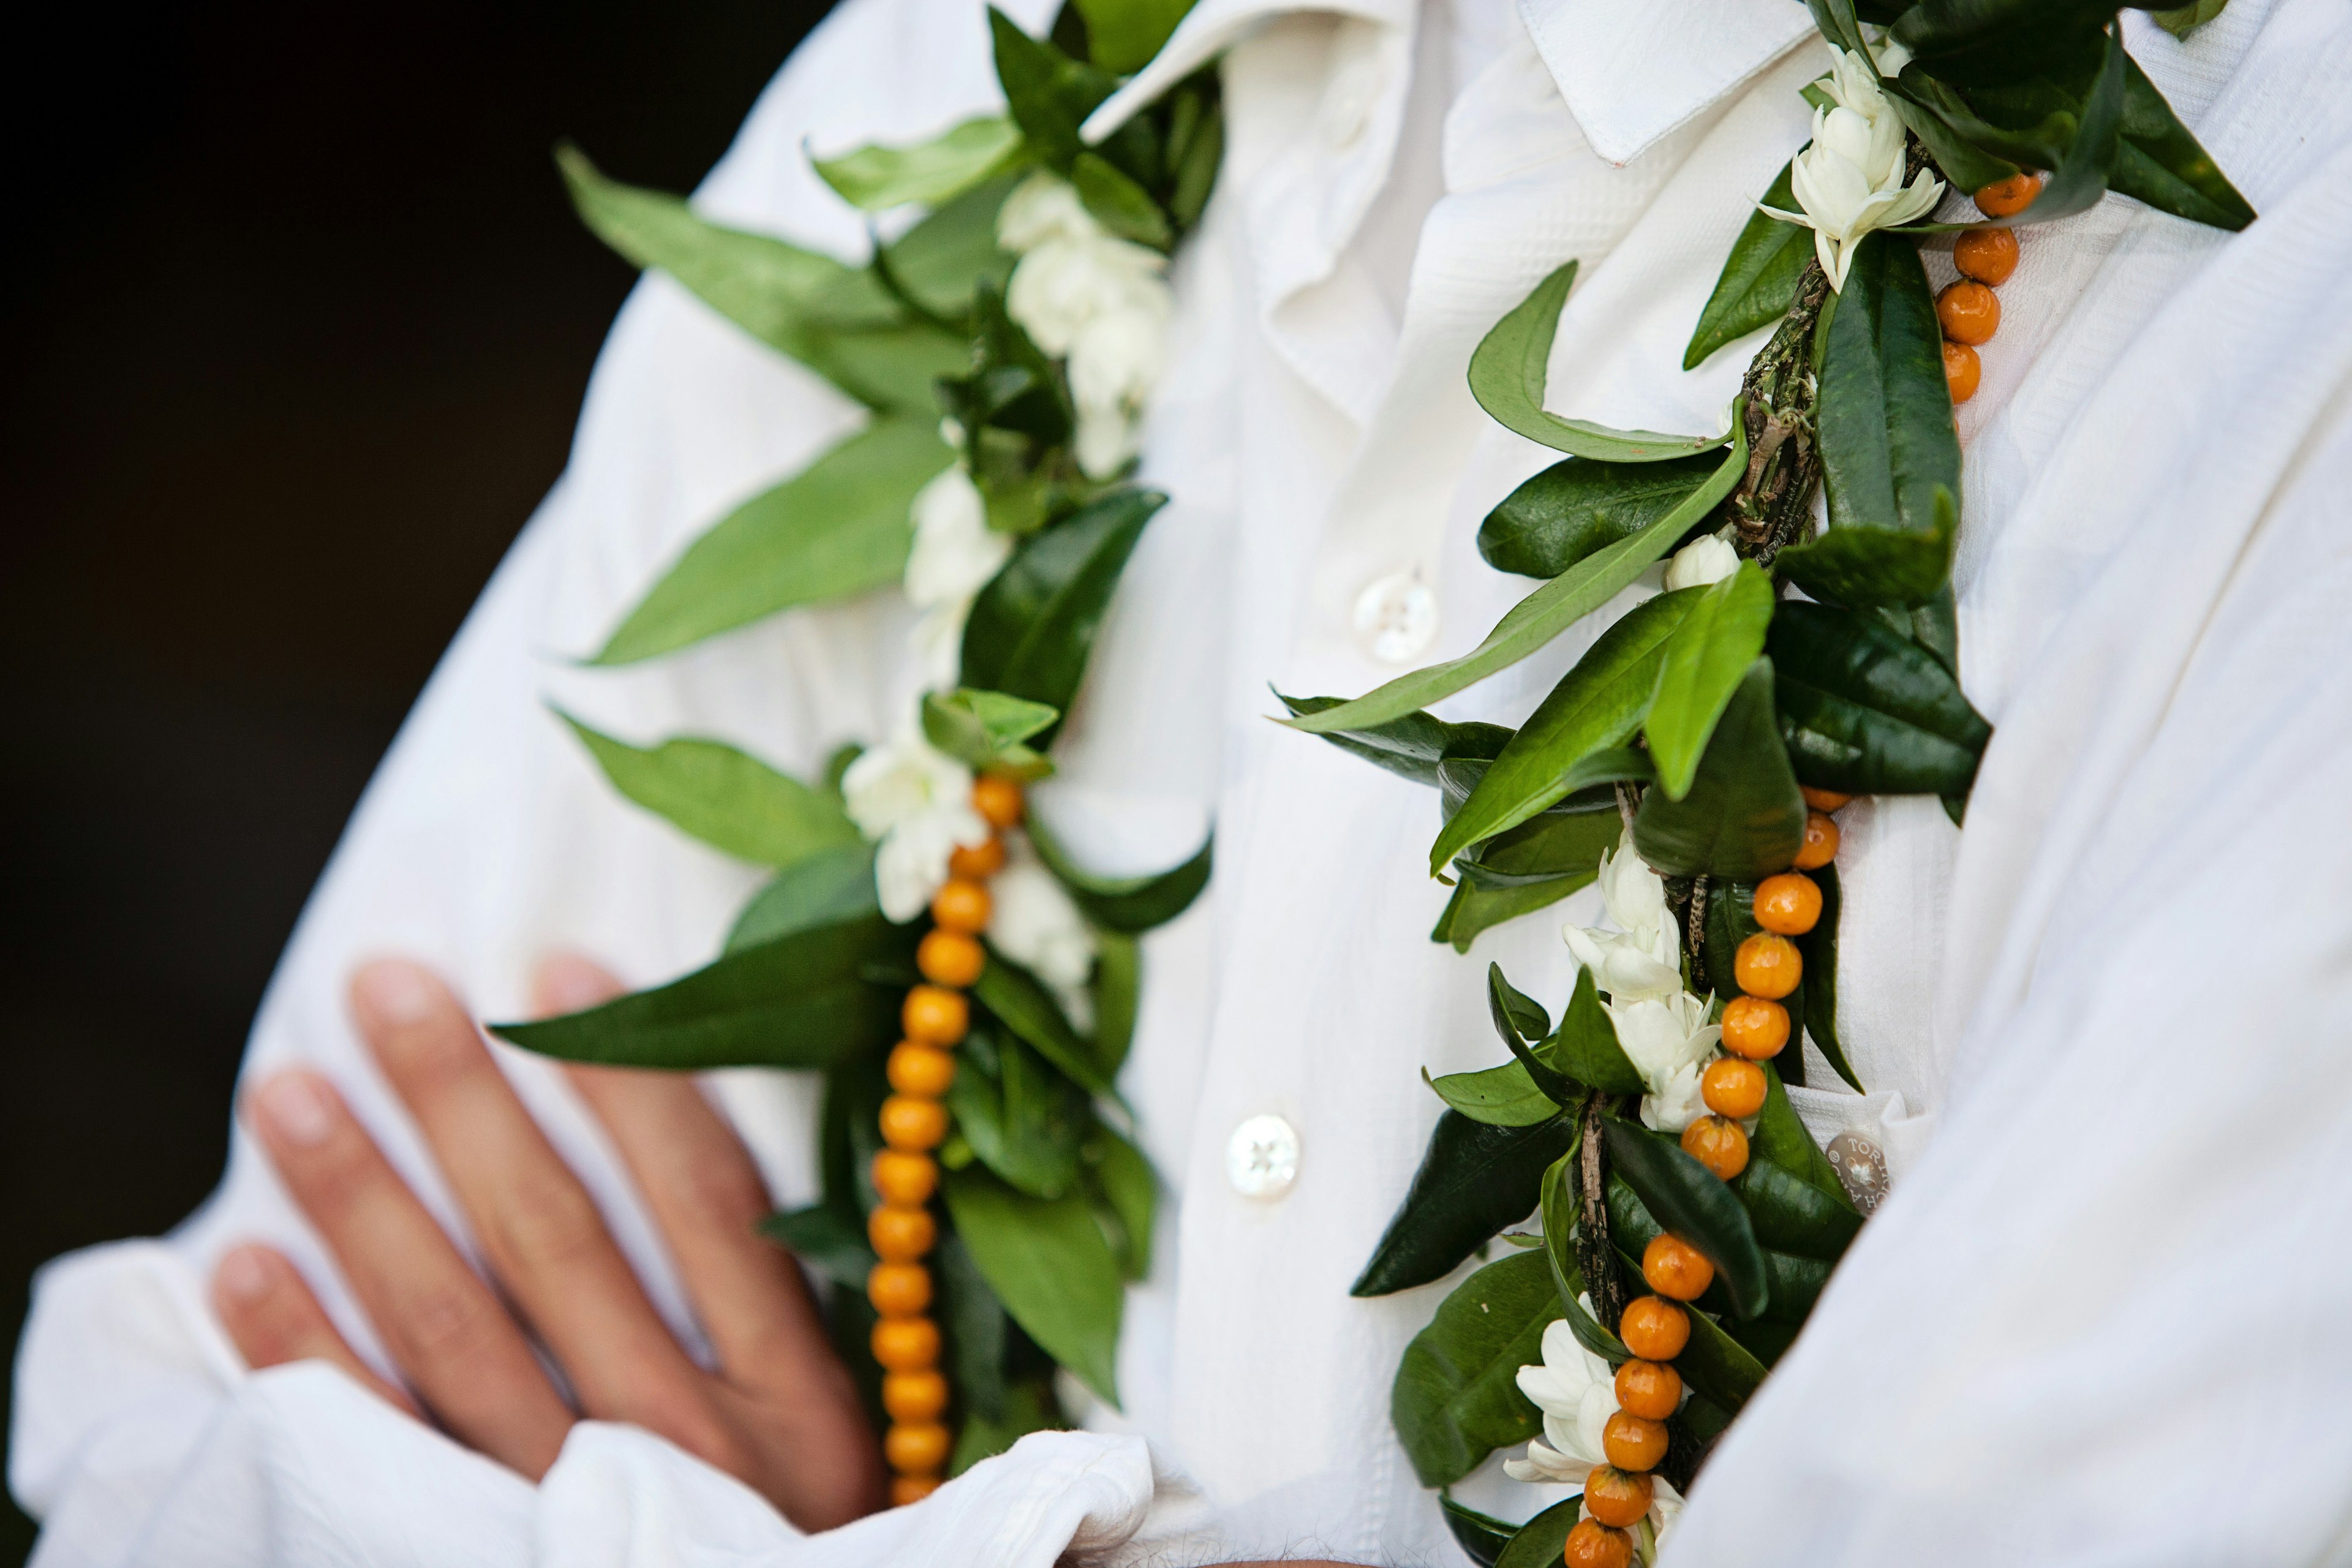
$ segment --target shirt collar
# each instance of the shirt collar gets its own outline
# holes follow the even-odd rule
[[[1095,110],[1081,130],[1087,142],[1099,142],[1134,113],[1151,103],[1266,18],[1308,10],[1409,28],[1418,5],[1414,0],[1197,0],[1163,47],[1145,68]]]
[[[1591,148],[1609,163],[1623,165],[1726,96],[1816,29],[1806,5],[1796,0],[1517,0],[1522,20]]]

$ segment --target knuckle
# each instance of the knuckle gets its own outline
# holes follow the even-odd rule
[[[405,1347],[401,1362],[413,1369],[472,1362],[487,1351],[499,1324],[499,1310],[485,1289],[469,1281],[451,1282],[415,1289],[402,1297],[394,1307],[393,1330]]]
[[[678,1198],[688,1213],[705,1215],[729,1229],[740,1229],[755,1223],[768,1212],[769,1205],[764,1187],[750,1162],[730,1150],[697,1148],[685,1152],[674,1165],[673,1177]]]
[[[545,1173],[515,1182],[507,1195],[498,1231],[501,1250],[513,1266],[528,1273],[556,1272],[602,1256],[611,1246],[601,1215],[583,1190],[567,1174]]]

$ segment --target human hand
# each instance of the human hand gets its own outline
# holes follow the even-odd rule
[[[536,1480],[551,1466],[572,1422],[582,1417],[636,1423],[755,1488],[799,1527],[819,1531],[874,1510],[884,1494],[878,1446],[796,1266],[753,1228],[770,1207],[763,1184],[743,1145],[686,1076],[576,1066],[565,1069],[613,1140],[667,1242],[719,1366],[699,1369],[662,1323],[588,1194],[527,1113],[461,1003],[437,977],[414,963],[388,960],[361,969],[351,990],[361,1035],[418,1126],[478,1239],[497,1289],[476,1275],[323,1076],[301,1068],[273,1074],[246,1097],[242,1112],[295,1199],[331,1250],[408,1388],[391,1387],[359,1360],[288,1258],[261,1244],[230,1250],[214,1276],[214,1303],[238,1349],[256,1369],[307,1359],[328,1360],[404,1411],[429,1415],[458,1440]],[[623,989],[610,974],[581,959],[556,959],[540,973],[537,1000],[549,1013],[589,1007]],[[542,1370],[525,1331],[535,1333],[571,1383],[576,1410]]]

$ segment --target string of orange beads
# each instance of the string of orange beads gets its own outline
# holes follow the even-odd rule
[[[2000,322],[2000,307],[1995,289],[2012,274],[2019,261],[2020,245],[2014,231],[1995,227],[1965,230],[1955,242],[1952,259],[1961,277],[1938,293],[1935,306],[1943,337],[1942,356],[1952,402],[1956,405],[1972,398],[1980,382],[1981,363],[1977,349],[1994,335]],[[2021,173],[1978,190],[1972,200],[1986,217],[2005,217],[2024,210],[2039,194],[2042,183],[2035,174]]]
[[[929,906],[934,927],[920,939],[915,961],[923,981],[908,989],[902,1009],[903,1039],[891,1052],[886,1069],[892,1091],[877,1116],[883,1143],[870,1168],[878,1203],[868,1217],[868,1237],[878,1260],[869,1275],[866,1293],[878,1317],[870,1340],[874,1355],[885,1371],[881,1399],[891,1423],[883,1438],[895,1505],[917,1501],[940,1486],[952,1443],[942,1419],[949,1402],[949,1385],[939,1369],[941,1334],[929,1314],[932,1279],[923,1261],[937,1241],[937,1223],[928,1205],[940,1181],[934,1152],[948,1134],[948,1113],[942,1102],[956,1075],[952,1048],[965,1037],[971,1019],[967,990],[979,980],[987,958],[980,939],[992,907],[987,882],[1006,862],[1001,833],[1022,821],[1024,802],[1018,783],[992,773],[975,780],[971,803],[994,831],[982,846],[954,849],[946,882]]]

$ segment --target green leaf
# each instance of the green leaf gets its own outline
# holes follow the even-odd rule
[[[1774,561],[1776,573],[1803,588],[1812,598],[1850,606],[1924,605],[1933,603],[1948,588],[1957,531],[1957,511],[1950,490],[1939,484],[1934,489],[1934,527],[1926,533],[1868,526],[1832,527],[1812,542],[1782,550]]]
[[[1691,1324],[1690,1340],[1674,1364],[1696,1393],[1735,1415],[1765,1380],[1767,1368],[1756,1356],[1703,1312],[1692,1310],[1688,1314]]]
[[[1776,674],[1780,731],[1799,778],[1811,786],[1845,793],[1966,795],[1991,729],[1969,703],[1950,672],[1928,650],[1903,637],[1875,619],[1822,605],[1784,604],[1767,639]]]
[[[1173,246],[1173,234],[1166,214],[1141,185],[1097,153],[1080,153],[1072,164],[1070,179],[1087,210],[1114,237],[1164,252]]]
[[[1542,1430],[1540,1412],[1516,1385],[1519,1366],[1541,1362],[1540,1343],[1545,1326],[1561,1315],[1548,1261],[1538,1253],[1521,1252],[1479,1269],[1447,1297],[1431,1321],[1406,1347],[1392,1386],[1391,1414],[1396,1434],[1423,1486],[1446,1486],[1468,1474],[1496,1448],[1526,1442]]]
[[[1431,934],[1432,942],[1451,944],[1457,952],[1466,952],[1478,934],[1489,929],[1549,906],[1594,881],[1595,872],[1586,871],[1535,882],[1492,889],[1480,888],[1465,878],[1456,888]]]
[[[975,1167],[944,1173],[944,1194],[957,1233],[1013,1320],[1044,1350],[1100,1397],[1117,1407],[1115,1358],[1124,1299],[1124,1283],[1116,1259],[1089,1204],[1081,1195],[1048,1200],[1024,1195],[982,1170]]]
[[[877,917],[800,931],[730,954],[669,984],[624,996],[596,1007],[553,1019],[489,1026],[491,1032],[517,1046],[562,1059],[605,1065],[699,1070],[737,1066],[820,1068],[857,1051],[878,1050],[897,1037],[897,998],[861,978],[866,965],[902,947],[890,924]]]
[[[814,853],[788,865],[745,906],[727,937],[723,951],[731,953],[803,931],[880,916],[875,873],[875,847],[861,842]]]
[[[1016,173],[989,178],[946,202],[883,249],[883,258],[892,279],[918,306],[936,317],[962,321],[971,314],[978,289],[983,285],[1001,294],[1017,258],[999,248],[995,232],[1000,208],[1021,178]]]
[[[1449,1110],[1441,1115],[1408,1194],[1350,1293],[1358,1297],[1381,1296],[1441,1279],[1504,1227],[1536,1208],[1543,1172],[1575,1140],[1574,1121],[1564,1117],[1525,1128],[1486,1126]]]
[[[1834,1264],[1860,1229],[1862,1218],[1850,1207],[1774,1161],[1756,1157],[1730,1185],[1749,1215],[1758,1242],[1769,1252]],[[1776,1290],[1774,1306],[1782,1305]]]
[[[1094,924],[1114,932],[1138,934],[1167,922],[1187,910],[1205,887],[1213,870],[1213,833],[1190,858],[1167,871],[1124,878],[1100,877],[1083,871],[1041,820],[1033,816],[1026,824],[1029,837],[1041,859],[1068,890],[1074,901]]]
[[[870,1272],[878,1260],[865,1235],[833,1206],[821,1204],[793,1211],[773,1213],[759,1223],[759,1233],[782,1246],[843,1289],[862,1293]]]
[[[1908,130],[1918,138],[1952,187],[1970,193],[2019,174],[2018,164],[1990,149],[2010,144],[2007,137],[1985,134],[1989,130],[1949,85],[1919,70],[1909,70],[1898,78],[1882,78],[1881,86]]]
[[[1204,106],[1194,117],[1190,135],[1180,138],[1171,134],[1170,159],[1174,174],[1173,187],[1167,200],[1168,211],[1181,231],[1188,231],[1201,219],[1222,164],[1224,137],[1224,121],[1213,75],[1192,90]],[[1186,90],[1181,89],[1172,98],[1181,105]]]
[[[980,183],[1014,158],[1021,145],[1021,134],[1006,115],[991,115],[967,119],[930,141],[905,148],[869,144],[834,159],[811,158],[812,167],[839,195],[862,210],[879,211],[911,203],[937,206]]]
[[[1960,458],[1933,297],[1916,244],[1882,233],[1867,237],[1856,249],[1828,335],[1816,420],[1832,529],[1874,527],[1930,534],[1936,530],[1935,491],[1960,493]]]
[[[1759,211],[1751,213],[1733,247],[1686,350],[1682,368],[1691,371],[1721,348],[1781,319],[1794,300],[1798,281],[1814,249],[1809,231]],[[1790,213],[1799,209],[1792,186],[1792,163],[1784,164],[1759,205]]]
[[[1686,795],[1677,802],[1658,789],[1645,793],[1634,824],[1634,842],[1644,861],[1663,874],[1680,877],[1704,874],[1736,881],[1751,881],[1788,867],[1801,845],[1806,809],[1775,719],[1773,662],[1760,658],[1749,667],[1717,726]]]
[[[2184,42],[2194,30],[2218,17],[2226,7],[2228,0],[2195,0],[2195,4],[2152,13],[2151,19]]]
[[[1597,786],[1621,779],[1647,783],[1654,779],[1644,753],[1625,747],[1594,753],[1570,769],[1571,791],[1567,797],[1526,822],[1486,840],[1454,860],[1454,868],[1477,886],[1490,889],[1548,880],[1564,874],[1588,874],[1596,869],[1601,854],[1615,847],[1622,829],[1613,789]]]
[[[1566,458],[1522,483],[1482,521],[1476,542],[1482,558],[1496,570],[1548,579],[1557,576],[1599,549],[1633,535],[1680,504],[1717,469],[1720,460],[1706,454],[1654,463],[1607,463],[1575,458]]]
[[[1385,722],[1360,729],[1318,733],[1339,748],[1414,782],[1438,787],[1440,761],[1447,755],[1497,755],[1513,732],[1504,727],[1484,723],[1454,724],[1437,719],[1424,711],[1412,711]],[[1275,693],[1292,717],[1318,714],[1345,705],[1349,700],[1332,697],[1291,698]]]
[[[1023,540],[1005,566],[979,595],[966,625],[961,658],[963,683],[1047,704],[1066,712],[1085,673],[1096,633],[1141,531],[1168,498],[1159,492],[1121,489],[1095,501],[1065,521]]]
[[[1052,773],[1052,763],[1023,742],[1056,723],[1061,716],[1057,708],[1002,693],[966,687],[946,695],[925,693],[920,709],[924,736],[933,747],[982,771],[1002,772],[1028,782]]]
[[[1448,1106],[1467,1118],[1490,1126],[1527,1128],[1558,1116],[1561,1106],[1538,1088],[1525,1065],[1516,1058],[1501,1066],[1480,1071],[1448,1075],[1430,1079],[1431,1087]]]
[[[946,1473],[953,1479],[982,1461],[1009,1450],[1020,1438],[1033,1432],[1063,1429],[1068,1424],[1055,1400],[1050,1384],[1035,1380],[1024,1380],[1006,1385],[999,1413],[993,1416],[976,1410],[965,1413]]]
[[[2256,213],[2182,122],[2142,68],[2126,58],[2120,146],[2112,180],[2113,189],[2161,210],[2200,224],[2237,232],[2252,222]],[[2191,26],[2218,14],[2225,0],[2204,0],[2188,10],[2201,13]],[[2159,23],[2182,12],[2156,14]]]
[[[1821,35],[1833,46],[1848,52],[1866,52],[1865,37],[1861,28],[1853,0],[1806,0]]]
[[[1448,1493],[1442,1493],[1439,1500],[1447,1525],[1456,1542],[1480,1568],[1493,1568],[1501,1552],[1520,1528],[1456,1502]]]
[[[1120,76],[1135,73],[1154,58],[1191,8],[1193,0],[1075,0],[1086,20],[1093,64],[1104,70]]]
[[[1583,1499],[1580,1494],[1544,1509],[1519,1530],[1496,1561],[1494,1568],[1545,1568],[1561,1557],[1567,1538],[1578,1521]]]
[[[1139,946],[1135,938],[1121,932],[1098,930],[1097,963],[1092,988],[1096,1022],[1094,1055],[1108,1075],[1115,1077],[1128,1057],[1137,1016],[1141,969]]]
[[[1542,1039],[1551,1032],[1548,1012],[1532,998],[1514,988],[1503,974],[1499,964],[1490,963],[1487,979],[1491,1019],[1499,1036],[1508,1044],[1531,1042]]]
[[[1055,171],[1067,174],[1085,147],[1078,129],[1092,111],[1117,86],[1111,77],[1084,62],[1073,60],[1049,41],[1031,38],[992,5],[988,10],[995,67],[1013,117],[1034,154]]]
[[[1751,1153],[1795,1174],[1851,1210],[1852,1202],[1827,1155],[1816,1145],[1789,1100],[1782,1079],[1773,1062],[1763,1063],[1769,1090],[1751,1138]]]
[[[1010,444],[1022,454],[1009,478],[986,460],[994,447],[985,437],[989,431],[1007,432],[1038,447],[1054,447],[1068,439],[1075,416],[1061,373],[1007,311],[1002,288],[985,280],[974,289],[971,311],[975,331],[967,361],[939,378],[935,389],[936,405],[962,427],[976,461],[975,479],[991,503],[991,524],[1006,532],[1030,532],[1045,520],[1043,511],[1011,528],[998,511],[1021,492],[1037,500],[1052,484],[1052,473],[1033,465],[1036,453],[1018,438]]]
[[[939,1297],[935,1315],[946,1342],[946,1366],[967,1417],[991,1424],[1006,1420],[1012,1402],[1011,1359],[1015,1335],[1003,1307],[950,1221],[945,1226],[929,1260]]]
[[[1580,1223],[1576,1165],[1580,1152],[1573,1147],[1547,1171],[1542,1185],[1540,1207],[1544,1251],[1549,1260],[1564,1320],[1580,1344],[1615,1368],[1633,1357],[1623,1343],[1596,1320],[1578,1299],[1587,1289],[1575,1251],[1576,1233]]]
[[[946,1099],[957,1127],[981,1162],[1014,1188],[1039,1198],[1062,1198],[1077,1184],[1080,1134],[1087,1119],[1087,1105],[1070,1083],[1016,1039],[999,1039],[985,1030],[974,1030],[959,1050],[960,1065]]]
[[[1366,695],[1321,712],[1284,721],[1293,728],[1317,734],[1359,731],[1383,724],[1462,689],[1531,655],[1625,587],[1729,493],[1746,469],[1747,449],[1744,427],[1735,416],[1735,443],[1710,479],[1678,506],[1640,531],[1597,551],[1516,605],[1471,654],[1399,677]]]
[[[1046,988],[1026,970],[991,950],[985,968],[970,994],[998,1020],[1081,1087],[1093,1093],[1116,1097],[1111,1079],[1096,1059],[1089,1046],[1074,1032]]]
[[[1743,562],[1733,574],[1696,593],[1663,645],[1654,694],[1643,722],[1660,786],[1671,798],[1681,799],[1690,789],[1701,756],[1731,698],[1762,649],[1777,598],[1769,579],[1751,562]]]
[[[1795,939],[1802,963],[1803,1028],[1837,1074],[1859,1093],[1866,1093],[1843,1051],[1836,1020],[1836,986],[1839,922],[1842,902],[1840,881],[1833,863],[1808,872],[1821,890],[1823,901],[1820,918],[1810,931]]]
[[[1694,437],[1612,429],[1585,421],[1561,418],[1544,410],[1549,360],[1562,310],[1579,267],[1572,259],[1546,278],[1530,295],[1491,330],[1475,351],[1469,367],[1469,384],[1475,397],[1490,416],[1515,432],[1552,448],[1605,461],[1647,462],[1687,456],[1722,446],[1726,437]]]
[[[2025,209],[2005,217],[1962,222],[1915,224],[1889,232],[1911,235],[1959,232],[1977,227],[2013,227],[2053,221],[2090,209],[2106,195],[2119,160],[2126,91],[2125,53],[2113,31],[2088,35],[2103,53],[2090,91],[2082,107],[2079,123],[2038,195]],[[1946,94],[1937,111],[1964,137],[2021,157],[2042,155],[2032,151],[2041,135],[2005,133],[1967,110],[1956,95]],[[2063,119],[2053,116],[2042,134],[2063,127]],[[1904,69],[1906,82],[1922,69],[1916,62]],[[1989,0],[1995,5],[2013,4],[2015,0]]]
[[[557,709],[621,794],[698,838],[739,858],[782,868],[823,850],[859,845],[858,832],[838,803],[722,742],[677,737],[651,749],[640,749],[600,732]]]
[[[1621,1047],[1612,1020],[1599,1001],[1595,978],[1590,970],[1580,970],[1570,1005],[1564,1012],[1559,1034],[1546,1043],[1546,1055],[1565,1072],[1581,1083],[1608,1093],[1636,1094],[1646,1092],[1648,1086]]]
[[[1610,1163],[1664,1229],[1701,1251],[1712,1262],[1736,1309],[1743,1317],[1760,1316],[1770,1300],[1763,1250],[1759,1245],[1747,1211],[1728,1187],[1675,1142],[1619,1117],[1603,1118]]]
[[[2063,61],[2085,36],[2107,23],[2116,11],[2116,0],[1922,0],[1893,25],[1891,38],[1910,50],[1913,59],[1929,73],[1957,83],[2012,81],[2040,74],[2052,64]]]
[[[915,494],[950,465],[953,456],[938,437],[936,417],[884,416],[821,456],[800,473],[740,504],[690,545],[589,662],[600,666],[624,665],[670,652],[791,607],[863,593],[899,581],[913,538],[909,511]]]
[[[1120,1245],[1116,1247],[1126,1278],[1140,1281],[1150,1271],[1159,1186],[1156,1174],[1141,1152],[1113,1130],[1097,1123],[1081,1154],[1087,1158],[1097,1198],[1115,1222]]]

